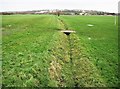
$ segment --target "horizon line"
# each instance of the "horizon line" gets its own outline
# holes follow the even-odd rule
[[[27,11],[31,11],[44,10],[79,10],[86,11],[84,10],[93,11],[103,12],[112,13],[118,13],[120,12],[116,12],[104,11],[96,10],[90,9],[92,10],[86,9],[82,10],[84,9],[35,9],[37,10],[34,9],[32,10],[8,10],[0,11],[1,12],[20,12]]]

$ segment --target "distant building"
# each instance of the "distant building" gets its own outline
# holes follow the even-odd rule
[[[84,13],[79,13],[79,15],[84,15]]]
[[[74,15],[76,14],[71,12],[70,15]]]
[[[40,12],[35,12],[35,14],[45,14],[49,12],[47,11],[38,11]]]

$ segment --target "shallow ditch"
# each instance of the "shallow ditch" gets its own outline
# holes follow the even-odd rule
[[[67,25],[62,19],[58,18],[58,19],[60,22],[61,24],[62,22],[62,26],[63,25],[65,30],[68,30],[68,26]]]
[[[85,54],[84,50],[85,50],[82,46],[82,44],[80,44],[80,40],[76,34],[70,34],[70,35],[68,38],[65,34],[58,32],[58,36],[55,41],[53,47],[52,49],[51,47],[51,51],[50,53],[52,58],[51,59],[49,70],[50,70],[51,67],[53,67],[52,71],[49,71],[50,76],[51,76],[51,72],[53,72],[52,75],[52,77],[50,77],[52,83],[53,81],[53,86],[60,87],[91,87],[102,86],[100,87],[106,86],[105,83],[105,82],[100,75],[96,68],[93,64],[94,63],[90,62],[89,57]]]
[[[64,87],[104,87],[106,86],[106,82],[104,81],[100,75],[99,71],[97,69],[89,59],[89,55],[87,55],[87,52],[86,52],[84,47],[80,40],[82,40],[77,36],[78,35],[73,33],[69,35],[65,35],[64,33],[58,32],[57,37],[54,43],[53,48],[51,48],[51,52],[50,53],[52,57],[51,63],[49,64],[55,63],[49,67],[51,67],[54,66],[54,68],[56,68],[52,76],[56,77],[55,76],[57,75],[56,79],[51,77],[52,86],[57,87],[55,86]],[[65,30],[68,30],[68,26],[64,23],[64,21],[59,18],[58,18],[60,22],[64,25]],[[49,71],[50,77],[51,75],[51,71],[50,71]],[[49,70],[51,69],[49,68]]]

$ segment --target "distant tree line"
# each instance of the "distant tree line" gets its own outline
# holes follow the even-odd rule
[[[48,14],[61,15],[117,15],[117,13],[112,13],[100,11],[88,10],[69,10],[65,9],[63,10],[40,10],[26,11],[18,11],[14,12],[16,11],[12,12],[0,12],[0,15],[7,15],[20,14]]]

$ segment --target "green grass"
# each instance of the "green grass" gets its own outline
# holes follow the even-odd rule
[[[101,87],[99,86],[110,87],[117,86],[118,80],[118,57],[117,53],[118,49],[118,33],[117,26],[114,25],[114,17],[110,16],[62,16],[58,17],[53,15],[11,15],[9,16],[2,16],[2,36],[3,40],[2,45],[2,53],[3,57],[2,62],[2,74],[3,74],[2,78],[3,82],[2,81],[3,86],[24,87],[29,87],[33,86],[42,87],[59,87],[57,86],[66,87],[64,86],[71,87],[75,86],[82,87]],[[70,39],[71,45],[69,43],[68,37],[64,34],[59,31],[66,28],[77,31],[76,33],[70,35]],[[93,27],[88,27],[87,24],[93,24]],[[90,40],[87,38],[91,38]],[[72,58],[72,63],[71,61]]]
[[[54,35],[56,28],[57,30],[56,24],[53,24],[57,22],[56,21],[55,17],[51,16],[21,16],[17,15],[19,16],[3,16],[3,77],[3,85],[5,82],[5,85],[10,86],[33,86],[31,85],[38,86],[46,86],[47,82],[49,78],[47,78],[48,75],[47,68],[49,64],[49,60],[46,61],[46,58],[50,56],[46,54],[49,48],[51,45],[53,38],[53,33]],[[8,26],[11,25],[11,27]],[[35,75],[34,73],[35,71]]]
[[[86,50],[90,57],[90,61],[92,61],[97,68],[101,74],[101,75],[106,82],[107,82],[108,86],[113,86],[117,85],[118,77],[118,31],[117,26],[114,25],[114,16],[81,16],[62,16],[63,19],[67,24],[70,30],[71,29],[76,30],[76,33],[79,38],[80,38],[83,45],[86,49]],[[87,24],[91,24],[95,26],[92,27],[88,27]],[[90,36],[91,40],[88,39]]]

